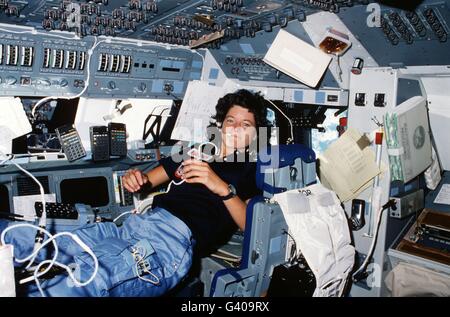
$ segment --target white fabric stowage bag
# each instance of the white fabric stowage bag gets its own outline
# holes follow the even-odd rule
[[[13,245],[0,245],[0,297],[16,297],[15,286],[14,270],[13,261]]]
[[[355,250],[351,243],[350,235],[347,218],[335,193],[320,184],[316,184],[304,188],[287,191],[280,194],[275,194],[273,199],[280,205],[292,236],[297,246],[297,251],[302,253],[316,278],[316,288],[314,293],[315,297],[334,296],[341,296],[354,263]]]
[[[393,297],[422,297],[427,296],[446,297],[450,297],[450,276],[434,271],[405,262],[400,262],[386,277],[385,282]]]

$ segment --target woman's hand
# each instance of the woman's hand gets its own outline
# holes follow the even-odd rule
[[[141,171],[136,169],[131,169],[126,172],[126,173],[122,178],[122,183],[125,188],[130,192],[135,192],[140,190],[142,186],[149,182],[147,175],[145,174]]]
[[[225,196],[229,193],[228,184],[223,181],[211,168],[208,163],[201,161],[193,159],[183,161],[183,174],[182,178],[188,183],[200,183],[204,185],[212,192],[220,196]]]

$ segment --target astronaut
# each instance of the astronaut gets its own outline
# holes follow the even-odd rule
[[[144,185],[153,188],[171,181],[170,190],[154,197],[152,209],[143,214],[131,214],[120,227],[111,222],[89,224],[73,232],[94,252],[98,259],[98,272],[92,282],[83,287],[72,286],[64,273],[42,283],[43,293],[48,296],[159,296],[176,286],[190,270],[194,256],[206,256],[219,246],[225,243],[238,228],[245,230],[246,206],[250,198],[260,194],[255,182],[256,166],[256,156],[251,156],[260,131],[269,126],[264,98],[258,94],[243,89],[220,98],[216,106],[215,122],[209,127],[218,131],[217,150],[207,162],[196,156],[181,161],[174,156],[161,159],[158,166],[146,174],[136,169],[129,170],[122,178],[125,188],[131,192],[139,192]],[[61,260],[67,263],[73,262],[81,280],[85,280],[93,272],[94,264],[93,259],[69,238],[62,237],[57,241]],[[39,292],[30,288],[29,296],[38,296]],[[10,241],[15,242],[11,234]]]

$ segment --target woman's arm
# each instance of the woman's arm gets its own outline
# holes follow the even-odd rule
[[[235,222],[242,231],[246,230],[245,229],[246,219],[246,214],[247,202],[242,201],[238,196],[234,197],[224,201],[224,203],[230,214]],[[223,195],[219,195],[224,196],[228,194],[228,191]],[[228,185],[227,188],[228,189]]]
[[[143,185],[149,183],[152,188],[160,185],[170,180],[170,179],[165,170],[160,164],[159,166],[151,170],[145,174],[141,171],[137,169],[132,169],[128,170],[124,176],[122,176],[122,182],[124,186],[128,191],[133,192],[139,191]]]
[[[196,160],[187,160],[183,162],[183,177],[187,183],[202,183],[212,192],[220,196],[226,196],[229,192],[228,184],[221,179],[210,167],[208,163]],[[243,201],[237,196],[226,200],[225,199],[224,203],[234,221],[242,231],[245,229],[247,203]]]

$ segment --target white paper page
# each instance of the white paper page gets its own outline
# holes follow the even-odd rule
[[[171,135],[172,139],[185,141],[202,142],[206,141],[206,129],[211,120],[211,116],[215,114],[215,108],[217,101],[227,93],[234,91],[235,86],[226,88],[222,87],[209,85],[207,82],[197,81],[191,81],[188,85],[175,126]]]
[[[440,159],[442,166],[443,170],[450,170],[450,147],[448,142],[449,128],[450,118],[450,114],[446,117],[444,112],[439,113],[429,111],[429,118],[434,139],[436,146],[436,150]]]
[[[439,204],[445,204],[450,205],[450,184],[443,184],[437,196],[434,201],[434,203]]]
[[[375,155],[369,146],[361,150],[356,142],[362,137],[355,129],[349,129],[326,150],[320,158],[320,172],[324,175],[332,188],[343,202],[352,198],[358,193],[369,186],[371,181],[376,175],[380,174],[380,170],[376,164],[375,159]]]
[[[12,130],[8,127],[6,126],[0,125],[0,160],[2,160],[6,158],[5,154],[10,154],[12,150],[12,141],[15,137],[15,135]]]
[[[0,149],[3,153],[7,154],[11,152],[12,146],[12,139],[30,133],[32,129],[22,105],[20,98],[8,97],[0,97],[0,105],[1,109],[0,114]]]
[[[41,202],[41,195],[40,194],[36,195],[16,196],[13,197],[14,211],[15,214],[19,214],[24,216],[23,220],[33,221],[36,217],[35,206],[35,202]],[[56,194],[45,194],[44,197],[46,202],[56,202]]]

